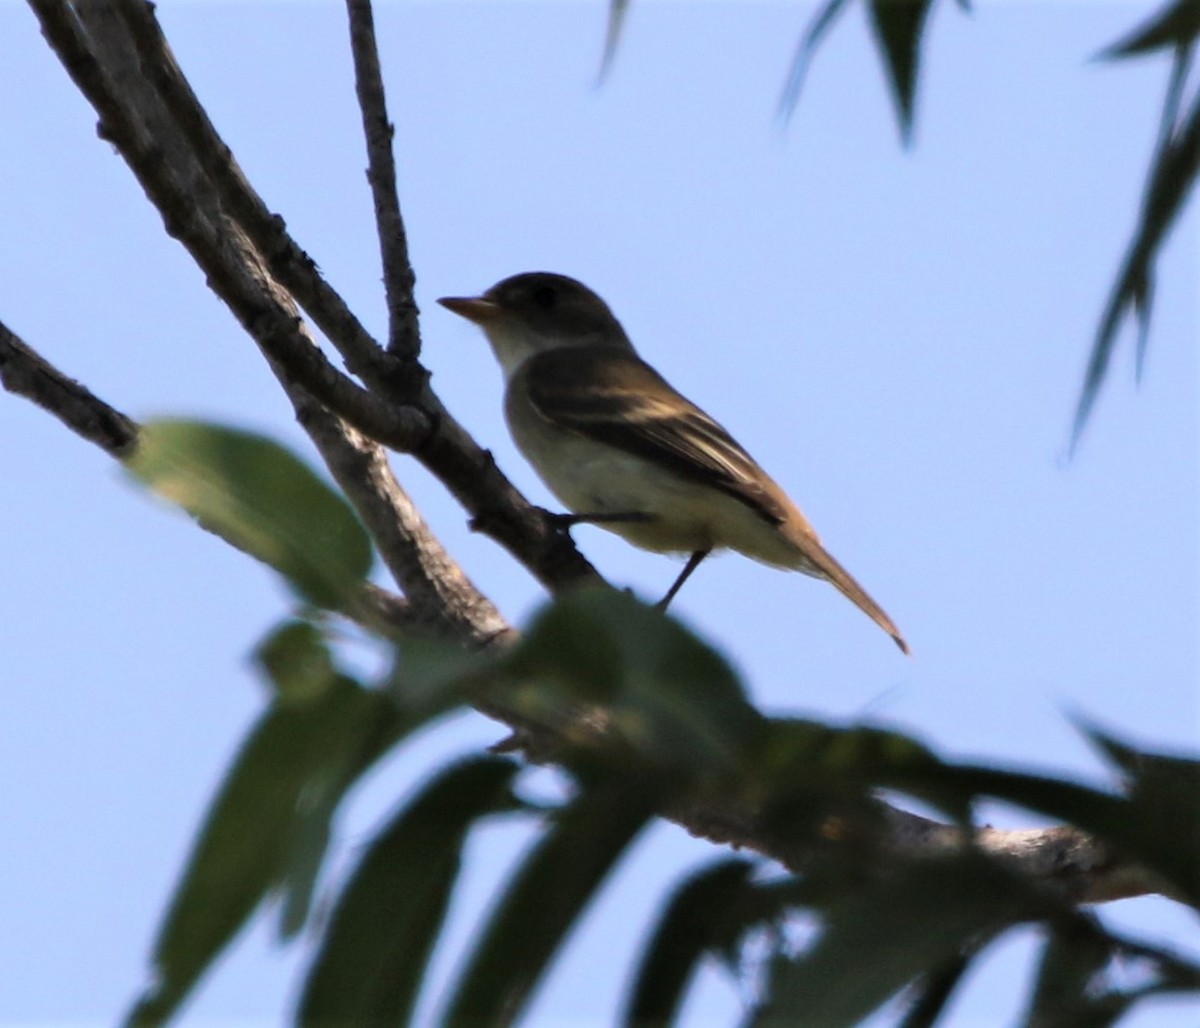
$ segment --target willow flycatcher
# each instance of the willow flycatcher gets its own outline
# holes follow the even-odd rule
[[[660,604],[664,608],[703,559],[715,549],[732,549],[765,563],[828,580],[887,632],[905,654],[909,648],[891,619],[824,548],[802,512],[721,425],[671,387],[652,367],[642,360],[606,303],[582,283],[558,274],[535,272],[506,278],[477,297],[445,297],[437,302],[483,328],[506,377],[505,416],[516,444],[554,494],[573,512],[568,523],[595,522],[651,552],[690,552],[690,559]]]

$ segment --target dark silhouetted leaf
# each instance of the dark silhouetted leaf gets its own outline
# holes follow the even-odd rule
[[[914,103],[920,60],[921,39],[932,0],[867,0],[871,24],[888,72],[893,97],[896,103],[898,121],[902,139],[908,144],[912,136]]]
[[[1026,1021],[1033,1028],[1067,1028],[1071,1026],[1102,1026],[1112,1023],[1129,1006],[1127,1001],[1114,1002],[1117,998],[1097,987],[1113,953],[1112,941],[1083,917],[1062,920],[1053,926],[1043,951],[1043,956]]]
[[[1177,50],[1172,76],[1164,102],[1158,145],[1148,176],[1139,221],[1105,305],[1091,350],[1073,421],[1070,448],[1074,453],[1106,377],[1119,332],[1127,313],[1135,318],[1138,326],[1137,363],[1139,378],[1144,361],[1150,323],[1155,261],[1200,172],[1200,97],[1193,97],[1190,112],[1180,121],[1179,112],[1190,62],[1191,46]]]
[[[409,1024],[428,960],[443,925],[449,900],[460,869],[464,839],[478,819],[516,805],[509,788],[518,765],[499,758],[475,758],[440,772],[372,841],[344,889],[305,986],[296,1022],[306,1028],[367,1028]]]
[[[402,639],[399,644],[400,657],[391,681],[392,692],[401,708],[422,719],[428,719],[469,701],[498,665],[500,656],[491,650],[469,650],[457,643],[443,639],[415,636]]]
[[[521,642],[504,659],[501,671],[509,681],[506,701],[534,715],[551,716],[564,705],[603,704],[607,720],[624,741],[649,763],[713,777],[730,771],[757,740],[765,721],[746,699],[730,666],[719,654],[665,614],[619,591],[600,588],[577,590],[540,611]]]
[[[223,947],[230,941],[270,891],[284,882],[298,814],[309,794],[345,786],[369,749],[380,750],[379,739],[393,731],[394,708],[382,694],[370,693],[345,678],[340,678],[309,703],[276,701],[264,715],[244,743],[210,809],[156,941],[153,954],[154,979],[129,1016],[128,1024],[142,1026],[163,1024]]]
[[[1095,728],[1084,727],[1088,737],[1123,771],[1130,804],[1129,816],[1115,826],[1097,825],[1088,827],[1174,884],[1188,896],[1193,905],[1200,907],[1200,760],[1140,752]]]
[[[955,783],[966,793],[996,797],[1041,812],[1078,827],[1110,845],[1125,857],[1145,864],[1168,880],[1195,905],[1200,905],[1196,891],[1198,870],[1195,861],[1195,820],[1188,823],[1177,820],[1192,800],[1165,796],[1159,792],[1162,781],[1151,787],[1146,795],[1163,801],[1163,810],[1157,811],[1121,796],[1110,795],[1070,782],[1033,775],[984,768],[959,766],[946,769],[941,773],[947,784]],[[1161,827],[1172,824],[1184,833],[1174,851],[1162,849]]]
[[[914,987],[914,995],[898,1028],[932,1028],[945,1009],[946,1005],[971,964],[976,951],[976,945],[970,944],[939,967],[925,974]]]
[[[308,702],[316,698],[337,680],[337,674],[331,654],[320,629],[311,622],[300,620],[288,620],[272,631],[255,650],[254,657],[268,679],[275,687],[280,698],[286,701]]]
[[[611,69],[622,34],[629,7],[629,0],[610,0],[604,45],[600,66],[597,78],[597,83],[603,83]]]
[[[610,871],[649,820],[658,797],[652,781],[624,782],[614,778],[582,793],[552,823],[514,876],[458,982],[444,1023],[455,1026],[506,1025],[517,1021],[542,975]]]
[[[1037,909],[1028,889],[1017,877],[974,854],[966,853],[959,857],[910,865],[828,907],[826,926],[810,952],[777,968],[767,1002],[752,1022],[757,1026],[819,1025],[825,1028],[855,1025],[913,980],[948,964],[980,937],[987,937],[1030,916]]]
[[[1097,55],[1098,59],[1115,59],[1148,53],[1158,49],[1175,48],[1194,41],[1200,34],[1200,4],[1195,0],[1175,0],[1123,39],[1113,44]]]
[[[373,562],[371,544],[351,509],[338,494],[289,451],[263,437],[204,422],[162,419],[143,426],[135,452],[125,463],[132,474],[158,494],[184,508],[207,529],[275,569],[291,583],[303,598],[321,606],[336,607],[365,579]]]
[[[820,44],[847,5],[849,0],[826,0],[813,17],[798,43],[779,103],[779,113],[785,120],[791,116],[798,102],[811,62]]]
[[[876,799],[876,789],[890,786],[926,798],[964,822],[968,819],[970,796],[962,787],[943,783],[938,773],[941,765],[931,751],[912,738],[896,732],[864,727],[844,729],[797,719],[771,719],[754,764],[756,779],[764,793],[764,819],[782,837],[835,846],[845,842],[854,856],[869,859],[868,843],[883,826],[884,809]],[[853,870],[848,862],[843,870]]]
[[[662,1025],[673,1023],[692,977],[705,954],[727,944],[731,924],[742,901],[745,887],[756,867],[754,863],[740,859],[729,859],[705,869],[684,882],[667,902],[640,963],[623,1023],[630,1026]]]

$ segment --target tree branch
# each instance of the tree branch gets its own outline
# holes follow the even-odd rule
[[[492,460],[448,414],[423,378],[414,390],[416,335],[399,326],[414,317],[403,234],[393,221],[394,171],[381,155],[382,132],[390,136],[364,0],[350,0],[362,102],[393,318],[392,352],[383,352],[253,191],[184,80],[147,4],[132,0],[74,6],[50,0],[31,0],[51,45],[100,116],[100,134],[115,144],[161,213],[168,232],[185,244],[212,286],[255,340],[291,397],[299,418],[359,513],[406,596],[405,602],[371,590],[364,607],[473,645],[516,635],[440,546],[394,477],[379,447],[358,433],[415,455],[440,478],[480,524],[553,590],[598,577],[570,541],[514,489]],[[884,852],[929,857],[970,843],[1008,861],[1033,880],[1056,886],[1080,903],[1160,891],[1162,886],[1136,867],[1116,860],[1098,843],[1072,828],[1014,832],[987,830],[974,835],[887,806]],[[31,398],[116,458],[127,456],[136,438],[137,425],[47,364],[7,330],[0,335],[0,368],[6,388]],[[662,813],[698,836],[755,850],[796,869],[812,855],[804,843],[777,837],[743,788],[679,799]],[[558,724],[531,723],[526,714],[491,704],[480,708],[519,730],[521,747],[535,760],[552,761],[564,744],[611,746],[614,732],[604,717],[568,712]],[[372,390],[360,387],[330,365],[299,318],[297,300]]]
[[[219,294],[273,362],[280,362],[308,392],[365,434],[398,451],[411,453],[442,481],[482,530],[507,549],[551,591],[601,579],[566,534],[560,531],[508,481],[492,459],[453,418],[429,388],[424,368],[383,351],[318,272],[310,257],[288,237],[282,218],[272,214],[253,190],[184,79],[148,5],[138,0],[116,0],[110,5],[82,5],[75,11],[60,0],[30,0],[42,23],[44,35],[101,117],[100,134],[116,145],[163,216],[168,232],[185,244]],[[301,304],[375,396],[354,385],[327,362],[294,312],[292,297]],[[100,70],[111,66],[135,71],[112,75],[126,92],[120,92]],[[207,218],[193,208],[198,198],[204,200]]]
[[[29,347],[4,324],[0,322],[0,381],[9,392],[25,397],[56,417],[72,430],[119,460],[129,455],[136,441],[138,428],[134,421],[98,398],[80,383],[65,376]]]
[[[369,162],[368,180],[372,188],[384,274],[384,281],[389,313],[389,351],[402,360],[415,362],[420,350],[418,312],[413,295],[415,277],[408,254],[407,238],[399,203],[392,146],[394,131],[387,114],[383,82],[375,36],[373,14],[369,0],[347,0],[352,54],[355,66],[357,95],[361,111]]]

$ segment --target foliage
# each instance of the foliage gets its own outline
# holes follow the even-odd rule
[[[580,590],[543,608],[513,645],[471,652],[427,638],[381,637],[394,663],[375,681],[340,668],[328,613],[353,610],[373,565],[372,543],[348,503],[293,455],[257,436],[199,422],[163,421],[144,427],[127,465],[134,478],[282,576],[301,605],[259,645],[255,658],[271,694],[210,804],[153,947],[151,983],[128,1012],[129,1025],[165,1024],[250,920],[277,912],[281,939],[314,934],[317,952],[299,990],[295,1020],[302,1025],[408,1024],[421,1000],[436,1003],[441,1024],[508,1024],[519,1019],[588,906],[651,819],[701,798],[723,797],[787,858],[788,874],[763,857],[723,859],[689,873],[646,919],[648,943],[632,970],[625,1024],[665,1024],[675,1020],[697,968],[710,957],[755,986],[751,1024],[851,1025],[892,1002],[906,1026],[936,1024],[964,976],[992,943],[1017,927],[1036,925],[1044,940],[1026,1020],[1033,1025],[1110,1024],[1151,995],[1200,991],[1200,967],[1152,944],[1122,936],[1078,910],[1069,891],[1019,874],[984,848],[975,815],[981,801],[995,798],[1082,828],[1109,847],[1115,861],[1136,861],[1166,895],[1200,909],[1200,761],[1141,751],[1090,726],[1083,729],[1112,769],[1111,780],[1094,786],[1037,774],[946,762],[921,741],[876,725],[837,726],[768,716],[752,705],[723,655],[663,614],[613,590]],[[1118,60],[1169,49],[1174,64],[1138,226],[1097,333],[1075,424],[1076,440],[1096,399],[1125,314],[1137,318],[1139,369],[1147,340],[1156,258],[1200,167],[1200,97],[1185,109],[1184,90],[1200,20],[1195,0],[1177,0],[1100,57]],[[338,818],[366,773],[436,719],[467,706],[500,706],[534,736],[542,725],[564,726],[547,754],[569,780],[568,796],[550,809],[523,799],[527,769],[505,756],[472,756],[436,771],[377,830],[343,877],[328,872]],[[442,995],[426,997],[428,959],[442,938],[467,846],[479,827],[499,817],[523,819],[537,835],[465,946],[463,969]],[[912,139],[921,56],[934,0],[863,0],[907,145]],[[893,844],[880,792],[946,814],[951,845],[909,851]],[[780,107],[792,110],[817,51],[850,0],[824,0],[800,42]],[[602,73],[610,64],[630,5],[612,0]],[[126,4],[119,14],[152,50],[148,8]],[[797,946],[786,931],[802,915],[819,926],[810,942]],[[110,110],[101,127],[117,144],[129,144]],[[66,63],[81,81],[97,69],[77,59]],[[70,42],[75,21],[47,23]],[[210,127],[191,120],[187,133],[203,137]],[[1136,961],[1136,980],[1119,972]]]
[[[579,590],[543,609],[513,647],[473,654],[426,639],[399,642],[392,671],[372,683],[339,671],[324,620],[311,612],[271,631],[256,657],[273,695],[215,796],[154,946],[152,985],[132,1008],[128,1025],[162,1025],[248,921],[277,906],[285,940],[308,926],[320,939],[300,994],[296,1023],[313,1026],[407,1024],[421,994],[429,956],[441,936],[468,840],[477,827],[501,815],[537,825],[537,841],[509,875],[491,915],[479,917],[462,972],[438,1002],[443,1024],[507,1024],[517,1020],[590,902],[653,815],[701,791],[755,796],[767,830],[809,856],[785,878],[761,858],[722,859],[689,875],[647,920],[649,942],[632,974],[625,1024],[665,1024],[674,1020],[695,970],[707,956],[760,983],[753,1024],[851,1025],[901,995],[911,1024],[933,1024],[960,978],[991,942],[1017,925],[1041,924],[1046,939],[1030,1010],[1031,1024],[1109,1023],[1148,995],[1200,990],[1200,968],[1148,944],[1120,937],[1074,909],[1061,893],[1032,883],[970,845],[918,859],[890,853],[888,874],[873,874],[883,841],[879,787],[937,806],[966,827],[980,798],[1000,798],[1078,825],[1142,861],[1175,894],[1200,908],[1200,762],[1139,752],[1090,728],[1087,732],[1118,773],[1109,790],[1010,771],[946,763],[913,738],[876,726],[839,727],[768,717],[752,707],[725,658],[666,615],[612,589]],[[549,811],[521,800],[522,766],[504,757],[470,757],[434,773],[377,831],[342,881],[322,876],[338,813],[363,774],[419,727],[468,701],[502,703],[536,723],[588,709],[605,711],[606,731],[564,744],[554,758],[571,776],[570,796]],[[139,468],[142,479],[239,539],[308,534],[293,497],[320,495],[320,517],[354,517],[296,458],[286,457],[287,490],[261,474],[260,459],[276,445],[252,436],[192,423],[153,432],[171,437],[170,490],[161,475]],[[270,561],[301,595],[311,597],[311,568],[338,564],[348,532],[309,535],[310,562]],[[221,496],[237,498],[218,519],[198,486],[213,482],[212,441],[220,440]],[[803,911],[822,925],[811,945],[797,953],[780,928]],[[1114,968],[1134,957],[1147,969],[1136,986],[1120,988]],[[332,894],[332,916],[313,925],[314,893]],[[767,940],[766,956],[752,962],[750,942]]]
[[[1200,94],[1194,94],[1185,108],[1184,94],[1200,29],[1200,5],[1194,0],[1171,0],[1140,27],[1099,54],[1101,60],[1121,60],[1167,51],[1172,55],[1172,69],[1164,98],[1157,143],[1150,161],[1138,221],[1106,301],[1093,342],[1072,428],[1072,449],[1078,444],[1107,374],[1119,332],[1127,316],[1137,324],[1136,365],[1139,380],[1144,366],[1153,304],[1156,261],[1200,174]],[[895,105],[901,140],[907,145],[912,142],[920,57],[934,0],[863,0]],[[823,0],[798,44],[780,101],[780,113],[786,118],[794,111],[817,50],[843,12],[851,6],[850,0]],[[606,61],[610,59],[626,4],[613,1]],[[970,12],[969,0],[957,0],[963,12]]]

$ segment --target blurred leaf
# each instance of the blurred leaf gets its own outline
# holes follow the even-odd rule
[[[1116,1023],[1139,1001],[1154,996],[1200,992],[1200,967],[1159,947],[1134,941],[1107,930],[1103,923],[1086,915],[1065,911],[1050,919],[1050,931],[1026,1022],[1033,1028],[1098,1028]],[[1129,983],[1127,989],[1118,988],[1121,982]]]
[[[1138,751],[1093,727],[1083,727],[1086,734],[1124,773],[1131,815],[1112,826],[1097,826],[1092,829],[1180,888],[1196,906],[1200,906],[1200,761]]]
[[[921,40],[932,0],[867,0],[871,25],[883,56],[896,106],[901,137],[906,144],[910,142],[912,135],[914,102],[920,59]]]
[[[498,665],[501,656],[495,650],[468,650],[458,643],[430,636],[410,636],[399,640],[399,657],[389,685],[397,703],[405,710],[422,719],[429,719],[471,700]]]
[[[932,1028],[945,1009],[946,1005],[969,968],[979,946],[972,942],[939,967],[927,972],[914,987],[914,993],[906,1013],[897,1028]]]
[[[1002,799],[1049,815],[1088,832],[1120,852],[1123,857],[1140,862],[1172,883],[1194,905],[1200,905],[1196,879],[1200,873],[1195,862],[1195,821],[1185,820],[1193,799],[1185,796],[1171,796],[1161,791],[1167,783],[1160,778],[1135,800],[1103,793],[1075,783],[1033,775],[978,767],[960,766],[945,769],[945,776],[967,792]],[[1164,834],[1169,824],[1177,825],[1176,848],[1163,848]],[[1161,809],[1154,809],[1154,802],[1161,802]]]
[[[813,17],[798,44],[779,103],[779,112],[783,119],[790,118],[799,100],[800,94],[810,66],[817,49],[847,4],[847,0],[826,0]]]
[[[337,674],[331,654],[320,629],[312,623],[304,620],[288,620],[271,632],[256,649],[253,655],[255,661],[275,688],[280,699],[293,702],[309,702],[316,698],[337,680]]]
[[[1195,41],[1200,34],[1200,4],[1195,0],[1176,0],[1167,5],[1126,37],[1108,47],[1097,55],[1098,59],[1110,60],[1148,53],[1158,49],[1173,48]]]
[[[924,745],[901,733],[866,727],[844,729],[799,719],[771,719],[755,764],[755,778],[764,792],[764,818],[771,830],[787,838],[835,847],[842,853],[842,871],[854,873],[854,858],[870,859],[870,842],[877,838],[884,814],[875,791],[890,786],[926,798],[962,822],[968,821],[971,796],[967,790],[938,774],[942,764]]]
[[[487,757],[470,759],[442,771],[375,837],[344,888],[304,988],[296,1023],[310,1028],[354,1025],[358,1028],[409,1024],[428,961],[445,920],[447,908],[461,866],[464,838],[479,818],[515,806],[509,787],[518,767],[513,761]]]
[[[765,721],[746,699],[730,666],[718,653],[668,616],[624,593],[607,588],[577,590],[541,610],[521,642],[504,657],[500,670],[510,683],[505,700],[532,715],[550,716],[566,705],[599,704],[620,738],[650,764],[712,777],[728,772],[757,741]]]
[[[601,61],[597,79],[598,84],[603,83],[612,67],[623,30],[629,7],[629,0],[610,0],[606,28],[606,33]]]
[[[1115,349],[1118,331],[1128,313],[1137,320],[1137,366],[1139,378],[1144,362],[1152,308],[1155,260],[1168,234],[1186,202],[1200,170],[1200,97],[1193,97],[1191,109],[1182,120],[1178,116],[1190,64],[1191,44],[1177,48],[1171,80],[1164,101],[1158,144],[1147,178],[1140,217],[1103,311],[1090,354],[1072,426],[1070,449],[1074,452],[1097,399]]]
[[[510,1024],[519,1019],[537,983],[615,864],[648,822],[659,797],[653,783],[641,776],[631,781],[613,778],[585,791],[557,816],[511,880],[456,985],[445,1020],[446,1025],[465,1026]]]
[[[750,861],[735,858],[718,862],[687,879],[668,900],[640,963],[623,1023],[630,1026],[674,1023],[689,983],[703,957],[728,942],[730,923],[743,896],[743,890],[757,866]]]
[[[1063,919],[1051,927],[1025,1023],[1034,1028],[1100,1028],[1115,1021],[1128,1006],[1127,1002],[1113,1003],[1114,997],[1097,987],[1113,952],[1111,941],[1085,918]]]
[[[189,511],[203,527],[275,569],[287,579],[303,598],[321,606],[335,607],[366,578],[373,560],[370,542],[351,509],[337,493],[285,448],[263,437],[200,421],[160,420],[145,424],[135,451],[125,464],[133,475],[159,495]]]
[[[1029,889],[1020,879],[968,850],[956,858],[927,861],[897,868],[897,873],[875,882],[827,908],[827,926],[809,952],[777,969],[766,1005],[759,1010],[752,1023],[760,1028],[803,1024],[834,1028],[855,1025],[918,976],[946,966],[978,939],[1031,916],[1037,908]]]
[[[129,1014],[128,1024],[142,1026],[161,1024],[168,1018],[216,956],[237,933],[269,891],[283,882],[298,809],[309,792],[326,790],[337,782],[343,789],[354,767],[361,766],[366,748],[380,749],[376,741],[394,725],[394,709],[382,694],[368,692],[346,678],[340,678],[314,700],[305,704],[277,702],[264,714],[243,745],[209,811],[153,948],[154,980]]]

